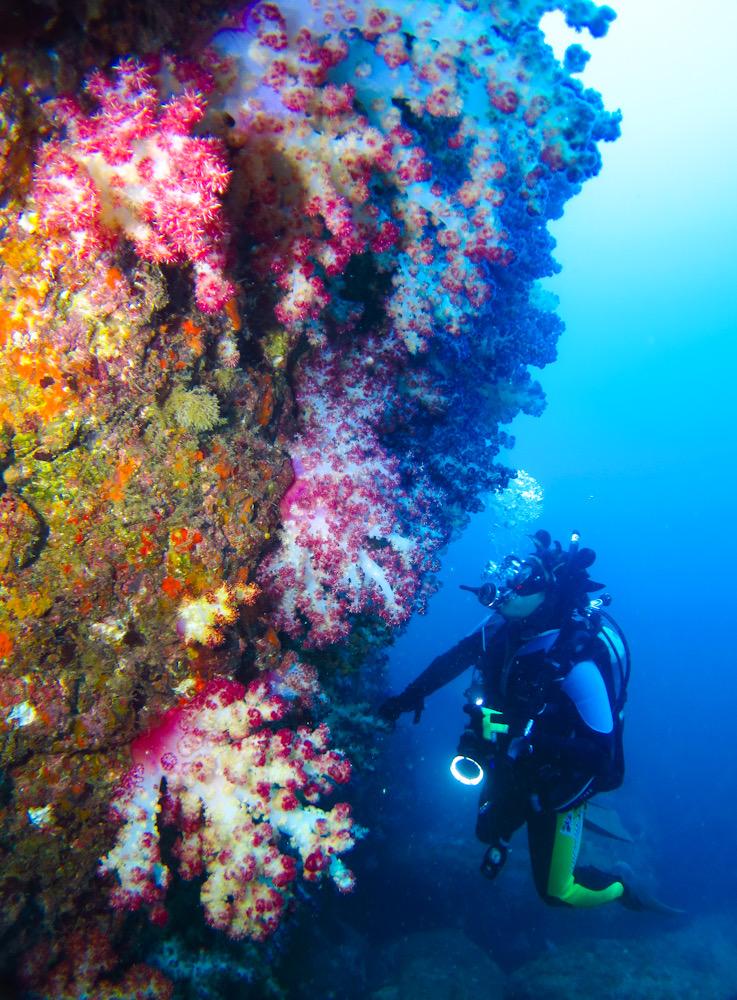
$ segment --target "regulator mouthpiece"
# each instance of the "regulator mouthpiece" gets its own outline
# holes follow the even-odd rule
[[[468,591],[476,595],[480,603],[486,607],[491,607],[497,595],[497,588],[492,582],[486,582],[479,587],[475,587],[466,585],[460,585],[460,589]]]

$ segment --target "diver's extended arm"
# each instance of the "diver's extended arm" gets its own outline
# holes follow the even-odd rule
[[[481,649],[481,640],[478,632],[466,637],[449,650],[434,659],[422,674],[407,686],[401,694],[386,701],[379,709],[379,715],[387,721],[395,721],[403,713],[413,711],[417,722],[424,707],[425,698],[457,677],[475,661]]]

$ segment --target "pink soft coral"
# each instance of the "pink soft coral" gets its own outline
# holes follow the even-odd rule
[[[350,807],[342,802],[326,812],[316,805],[321,795],[350,780],[351,764],[339,753],[328,749],[328,726],[272,729],[269,724],[281,721],[290,707],[266,680],[254,681],[249,688],[225,679],[215,679],[194,699],[170,711],[161,724],[139,738],[132,748],[134,765],[113,801],[113,815],[123,823],[116,844],[102,863],[102,872],[116,872],[120,884],[111,891],[111,904],[119,910],[147,907],[153,922],[165,922],[164,898],[170,876],[160,857],[157,824],[174,824],[182,833],[173,850],[184,879],[207,874],[200,893],[208,922],[235,938],[263,939],[275,931],[289,898],[289,886],[298,874],[297,857],[281,851],[286,837],[302,862],[302,878],[314,882],[327,873],[342,893],[353,889],[353,877],[338,857],[354,845]],[[159,803],[164,779],[166,794]]]
[[[419,473],[412,483],[403,482],[398,460],[385,449],[377,429],[393,391],[391,365],[386,356],[392,352],[385,339],[383,347],[376,340],[368,366],[361,356],[344,355],[326,345],[301,366],[297,375],[296,397],[303,417],[303,430],[290,447],[295,480],[282,501],[281,546],[261,566],[261,581],[277,606],[275,622],[293,637],[303,637],[306,647],[321,648],[349,636],[354,615],[373,612],[390,625],[403,624],[414,609],[423,609],[427,572],[437,568],[436,553],[443,540],[438,521],[439,496]],[[381,369],[375,376],[367,372],[374,368]]]
[[[165,263],[192,262],[195,274],[195,294],[198,305],[208,313],[222,308],[234,291],[225,276],[227,229],[219,199],[230,181],[223,148],[216,139],[191,136],[192,128],[204,115],[202,88],[208,85],[208,77],[200,71],[189,74],[186,67],[171,60],[166,66],[184,82],[183,90],[162,106],[153,69],[127,58],[114,67],[112,79],[95,72],[86,83],[86,94],[95,100],[98,108],[89,114],[75,96],[57,100],[46,105],[58,125],[65,127],[66,138],[54,138],[43,146],[34,178],[33,193],[40,225],[51,236],[63,239],[70,249],[83,257],[98,248],[112,246],[124,232],[142,258]]]

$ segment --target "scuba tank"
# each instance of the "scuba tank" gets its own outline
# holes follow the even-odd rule
[[[614,728],[614,756],[607,774],[602,774],[597,777],[592,788],[592,793],[611,791],[621,786],[624,777],[625,767],[623,745],[624,712],[631,669],[631,655],[625,635],[617,622],[604,608],[612,599],[606,594],[591,602],[589,615],[591,631],[604,643],[608,654],[609,664],[608,676],[603,674],[610,699]]]
[[[623,716],[631,670],[631,655],[625,635],[617,622],[603,607],[612,601],[607,593],[591,602],[589,618],[591,631],[601,639],[607,648],[610,664],[610,693],[613,715],[621,720]]]

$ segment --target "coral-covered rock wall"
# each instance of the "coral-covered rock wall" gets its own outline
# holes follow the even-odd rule
[[[600,167],[599,142],[617,138],[619,119],[571,75],[583,64],[580,50],[559,64],[537,26],[544,11],[560,7],[573,27],[602,36],[615,14],[586,1],[405,4],[284,0],[219,11],[205,4],[184,34],[160,12],[123,52],[94,14],[66,26],[63,3],[43,33],[18,17],[0,65],[0,763],[0,934],[7,956],[31,948],[43,968],[80,946],[79,917],[132,908],[165,920],[168,871],[157,840],[168,826],[175,837],[170,864],[186,879],[202,874],[204,911],[215,927],[259,940],[272,933],[292,904],[295,878],[313,882],[324,870],[343,891],[352,884],[340,858],[356,836],[346,804],[316,804],[351,775],[321,722],[335,665],[354,671],[366,650],[425,606],[443,548],[467,516],[514,474],[496,461],[516,412],[540,413],[545,401],[528,368],[552,362],[562,325],[538,280],[557,271],[546,224]],[[157,755],[141,769],[140,746]]]

